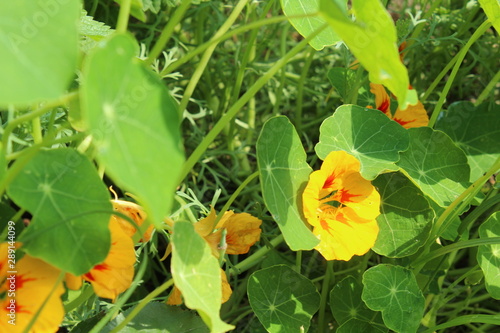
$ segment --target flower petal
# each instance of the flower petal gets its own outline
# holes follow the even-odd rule
[[[398,108],[395,113],[393,119],[395,121],[405,128],[410,128],[427,126],[429,122],[429,118],[427,113],[422,103],[419,100],[416,105],[409,105],[405,111],[401,110]]]
[[[136,223],[138,227],[141,227],[147,217],[147,215],[142,208],[142,207],[132,202],[125,201],[121,200],[111,200],[114,210],[123,214],[127,216]],[[121,226],[125,232],[129,237],[133,237],[137,230],[135,226],[128,221],[121,218],[113,215],[112,219],[119,221]],[[153,225],[150,225],[144,233],[141,240],[142,242],[146,242],[150,240],[154,227]]]
[[[232,254],[243,254],[248,252],[251,246],[255,244],[260,238],[261,231],[260,226],[262,222],[261,220],[247,213],[238,213],[231,216],[223,225],[227,230],[226,237],[227,248],[225,253]]]

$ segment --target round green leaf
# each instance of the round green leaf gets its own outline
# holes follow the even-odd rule
[[[389,170],[395,171],[399,168],[395,164],[399,159],[399,152],[406,150],[408,146],[408,135],[405,129],[378,110],[364,108],[353,105],[341,105],[332,116],[324,120],[320,128],[320,140],[315,149],[318,156],[323,160],[332,151],[343,150],[356,157],[361,163],[361,173],[364,178],[372,180],[381,172]]]
[[[406,332],[411,333],[417,331],[424,312],[425,300],[417,284],[415,277],[411,271],[402,267],[385,264],[380,264],[366,271],[363,275],[363,286],[362,299],[370,309],[377,311],[382,311],[382,315],[384,322],[388,328],[398,332]]]
[[[186,307],[197,310],[203,320],[209,327],[211,332],[226,332],[234,327],[223,322],[220,318],[219,313],[221,305],[222,294],[221,285],[221,270],[219,266],[218,261],[213,255],[208,245],[204,239],[196,233],[192,224],[188,222],[176,222],[174,225],[174,230],[172,238],[172,255],[171,270],[175,285],[182,293]]]
[[[493,245],[480,245],[478,248],[477,259],[480,266],[484,273],[486,288],[489,294],[496,299],[500,299],[500,244],[495,244]],[[500,237],[500,212],[497,212],[490,216],[479,228],[479,235],[481,238],[496,237]]]
[[[455,144],[463,150],[467,156],[468,161],[471,168],[470,181],[474,181],[485,173],[494,163],[500,155],[500,146],[497,141],[500,136],[500,105],[492,103],[486,103],[476,106],[467,101],[453,103],[446,112],[445,111],[436,124],[435,128],[448,134]]]
[[[381,214],[377,219],[380,230],[374,246],[372,249],[379,254],[389,257],[403,257],[408,256],[416,252],[419,248],[425,244],[431,230],[434,213],[428,202],[421,191],[407,178],[400,173],[381,174],[377,179],[373,181],[373,185],[377,187],[380,194],[382,203],[381,208]]]
[[[31,223],[19,237],[19,241],[23,243],[23,249],[32,256],[39,258],[63,270],[78,276],[84,274],[97,264],[104,260],[110,248],[110,234],[108,226],[112,208],[108,192],[91,161],[86,156],[79,154],[75,149],[64,149],[40,151],[33,159],[29,161],[20,173],[12,182],[7,190],[9,196],[16,204],[30,212],[33,216]]]
[[[82,112],[98,150],[97,160],[106,167],[106,171],[117,184],[136,195],[156,225],[160,225],[169,212],[184,159],[181,145],[177,105],[157,76],[150,72],[136,57],[138,47],[134,39],[128,35],[115,35],[102,45],[93,49],[84,66],[81,93]]]
[[[319,5],[319,0],[281,0],[281,3],[284,14],[288,17],[290,22],[294,27],[302,36],[306,37],[327,23],[322,17],[318,15]],[[316,36],[309,43],[314,49],[319,50],[323,49],[326,46],[332,45],[340,41],[340,39],[331,27],[327,27]]]
[[[388,331],[388,329],[382,325],[373,324],[368,322],[352,318],[337,328],[336,333],[358,333],[362,332],[377,333],[384,333]]]
[[[352,276],[348,276],[334,286],[330,293],[330,305],[332,313],[336,321],[341,325],[350,322],[352,322],[343,329],[348,333],[347,327],[362,325],[366,324],[371,325],[373,324],[383,326],[383,322],[380,315],[380,312],[376,312],[369,309],[362,300],[361,297],[363,286]]]
[[[470,170],[466,157],[463,151],[455,145],[447,135],[442,132],[426,127],[410,128],[408,132],[410,136],[410,145],[409,149],[401,154],[401,158],[397,165],[402,168],[409,177],[424,193],[435,201],[440,207],[445,207],[452,203],[467,187],[469,178]]]
[[[155,302],[151,302],[146,305],[125,327],[120,330],[120,333],[209,333],[208,329],[200,317],[196,315],[196,312],[183,310],[178,307],[173,306],[169,306],[163,303]],[[100,333],[109,333],[125,319],[134,308],[133,306],[119,315],[104,328]]]
[[[306,161],[306,154],[294,127],[286,117],[282,116],[269,119],[263,127],[256,146],[258,164],[264,201],[281,231],[289,247],[293,250],[309,250],[318,244],[319,240],[314,236],[307,226],[302,211],[302,194],[312,170]]]
[[[78,55],[78,24],[80,16],[81,1],[67,1],[45,0],[36,1],[26,0],[0,1],[0,74],[0,106],[6,106],[10,104],[24,106],[44,100],[58,98],[66,91],[75,73]]]
[[[319,307],[320,300],[320,296],[314,285],[310,280],[284,265],[277,265],[257,271],[250,276],[248,283],[248,295],[250,304],[256,315],[268,332],[285,332],[289,333],[300,332],[307,332],[310,325],[310,320]]]

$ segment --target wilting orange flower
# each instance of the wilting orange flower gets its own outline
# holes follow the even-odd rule
[[[221,249],[230,254],[244,254],[248,252],[251,246],[255,244],[260,238],[261,231],[260,226],[263,221],[247,213],[235,213],[232,211],[226,211],[218,223],[214,225],[217,215],[213,207],[208,216],[194,224],[195,231],[206,240],[210,247],[214,257],[219,258]],[[228,282],[225,272],[221,269],[222,299],[222,303],[226,302],[231,295],[232,291]],[[172,305],[182,304],[181,293],[175,285],[166,303]],[[226,233],[224,242],[221,242],[224,229]],[[167,224],[173,226],[173,221],[166,220]],[[221,243],[226,245],[224,249],[220,248]],[[168,248],[165,257],[171,252]]]
[[[134,266],[136,259],[133,240],[123,229],[123,226],[118,220],[111,218],[109,224],[111,235],[111,247],[105,261],[95,266],[87,273],[80,277],[76,277],[70,274],[66,274],[66,283],[69,289],[80,289],[82,282],[82,278],[92,284],[95,293],[100,297],[112,299],[114,301],[118,295],[126,290],[132,283],[134,272]]]
[[[136,223],[138,227],[142,226],[147,216],[142,207],[132,202],[120,200],[114,199],[116,200],[111,200],[114,210],[123,214],[127,216]],[[133,237],[137,230],[135,226],[128,221],[121,218],[115,215],[110,218],[119,222],[122,228],[129,237]],[[150,225],[143,235],[140,241],[143,242],[147,242],[150,240],[154,227],[153,225]]]
[[[304,216],[313,227],[313,232],[321,242],[315,248],[328,260],[350,260],[353,255],[363,255],[374,245],[379,229],[375,219],[380,213],[380,196],[371,183],[362,177],[360,173],[360,163],[356,158],[343,151],[333,151],[324,160],[320,170],[315,171],[310,175],[308,183],[303,193],[303,200]]]
[[[427,126],[429,122],[429,118],[423,104],[419,101],[414,105],[409,105],[405,111],[398,108],[393,116],[390,109],[390,98],[382,84],[378,84],[370,83],[370,90],[375,96],[375,108],[381,111],[391,119],[397,122],[405,128],[409,128]]]
[[[39,259],[34,258],[26,254],[21,259],[19,251],[14,257],[12,247],[9,247],[9,243],[0,243],[0,332],[22,333],[48,297],[47,301],[29,332],[40,333],[57,331],[64,317],[64,310],[60,296],[64,293],[63,281],[58,282],[61,271]],[[16,262],[8,260],[10,254],[12,258],[20,258]]]

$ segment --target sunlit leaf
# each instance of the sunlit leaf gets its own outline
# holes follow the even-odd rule
[[[196,233],[192,224],[188,222],[175,222],[172,240],[173,245],[171,270],[175,285],[182,293],[186,306],[192,309],[197,310],[203,320],[209,327],[211,332],[225,332],[230,330],[234,327],[223,322],[220,318],[219,312],[220,310],[222,297],[221,282],[221,271],[219,267],[218,260],[213,256],[209,247],[203,238]]]
[[[248,284],[248,295],[251,306],[257,316],[268,332],[274,333],[275,332],[307,332],[310,324],[310,320],[319,307],[320,300],[320,296],[314,285],[310,280],[284,265],[277,265],[257,271],[250,276]]]
[[[337,2],[330,0],[320,0],[320,12],[337,34],[345,43],[353,54],[369,73],[369,78],[372,83],[384,84],[397,98],[400,106],[404,110],[408,104],[416,104],[418,99],[415,91],[409,89],[409,80],[407,70],[399,58],[396,29],[392,18],[379,0],[352,0],[352,7],[356,20],[351,19]]]
[[[466,153],[471,170],[470,181],[474,181],[485,173],[493,164],[500,155],[500,146],[498,143],[500,135],[500,105],[493,103],[486,103],[476,106],[467,101],[452,103],[447,111],[443,112],[441,117],[437,121],[435,128],[444,132]]]
[[[81,93],[82,114],[87,123],[97,149],[97,160],[105,166],[105,171],[117,184],[137,197],[154,223],[159,226],[164,218],[169,213],[184,158],[181,145],[177,105],[157,76],[144,66],[136,57],[139,47],[130,35],[115,35],[99,47],[93,49],[84,65]]]
[[[327,23],[324,18],[318,15],[319,5],[319,0],[281,0],[281,3],[284,14],[288,17],[290,22],[302,36],[306,37]],[[327,27],[308,43],[315,49],[320,50],[327,46],[332,45],[340,41],[340,39],[331,27]],[[341,3],[344,3],[342,8],[346,9],[345,1],[337,1]]]
[[[494,298],[500,300],[500,244],[493,244],[491,245],[480,245],[478,248],[477,259],[480,266],[484,273],[486,288],[489,294]],[[481,238],[496,237],[500,237],[500,213],[496,212],[487,219],[479,228],[479,235]]]
[[[373,185],[376,186],[381,196],[382,205],[381,208],[381,214],[377,219],[380,230],[375,244],[373,250],[379,254],[389,257],[402,257],[410,255],[416,252],[419,248],[425,244],[431,230],[434,213],[423,194],[410,180],[400,173],[381,174],[377,179],[373,181]]]
[[[110,247],[110,233],[108,227],[112,207],[107,189],[98,174],[92,162],[86,156],[79,154],[75,149],[54,149],[40,152],[23,168],[21,172],[12,182],[6,191],[15,203],[30,212],[33,216],[29,227],[20,235],[19,239],[23,244],[23,249],[30,255],[41,259],[63,270],[79,275],[85,273],[91,268],[105,259]]]
[[[0,1],[0,106],[5,107],[10,104],[25,106],[44,100],[57,98],[66,92],[75,74],[78,56],[78,24],[80,16],[81,5],[79,1],[42,1],[19,0],[15,1]]]
[[[299,137],[290,121],[284,116],[269,119],[264,125],[261,133],[257,142],[257,158],[264,201],[283,234],[287,243],[292,250],[311,250],[319,241],[306,226],[302,211],[302,193],[307,183],[309,175],[312,171],[306,160],[306,155]]]
[[[500,4],[498,0],[479,0],[479,3],[483,9],[487,16],[489,21],[490,21],[498,33],[500,33]]]
[[[368,109],[353,105],[341,105],[332,116],[324,120],[320,128],[320,140],[315,149],[318,156],[323,160],[332,151],[343,150],[356,157],[361,163],[361,173],[364,178],[372,180],[381,172],[389,170],[393,171],[399,169],[395,164],[399,159],[399,153],[408,148],[408,135],[405,129],[378,110]]]
[[[409,333],[416,332],[420,324],[424,311],[425,300],[412,272],[402,267],[385,264],[380,264],[367,270],[363,275],[363,286],[362,299],[370,309],[377,311],[382,311],[382,316],[385,324],[388,328],[397,332],[402,332]]]

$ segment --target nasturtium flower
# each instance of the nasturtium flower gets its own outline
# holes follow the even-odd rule
[[[215,226],[215,223],[217,215],[215,210],[212,208],[208,216],[195,223],[194,228],[199,235],[204,238],[209,246],[214,257],[219,258],[221,251],[230,254],[244,254],[248,252],[251,246],[255,244],[260,238],[261,231],[260,226],[263,221],[247,213],[235,213],[232,211],[226,211]],[[226,302],[232,294],[232,291],[225,273],[221,268],[222,303]],[[175,285],[167,300],[167,304],[174,305],[182,304],[181,292]],[[164,221],[172,227],[175,222],[169,219]],[[170,245],[164,257],[165,259],[170,253]],[[225,233],[225,239],[222,238]]]
[[[116,200],[111,200],[114,210],[123,214],[130,218],[130,219],[136,223],[138,227],[141,227],[145,220],[147,216],[142,207],[132,202],[120,200],[114,199]],[[130,222],[115,215],[112,215],[111,219],[113,219],[119,222],[123,230],[129,237],[133,237],[137,231],[136,227],[130,223]],[[140,241],[143,242],[147,242],[150,240],[154,227],[153,225],[150,225],[144,233]]]
[[[78,289],[81,287],[82,279],[90,282],[93,287],[94,291],[99,297],[107,298],[114,301],[118,295],[126,290],[132,283],[134,272],[134,266],[136,259],[133,240],[123,229],[123,224],[112,218],[109,223],[109,227],[111,234],[111,245],[109,253],[103,262],[95,266],[88,272],[80,277],[75,277],[69,274],[66,277],[66,283],[69,289]]]
[[[61,271],[45,262],[26,254],[22,258],[20,253],[13,254],[14,249],[7,243],[0,243],[0,332],[20,333],[24,331],[47,299],[45,305],[39,314],[29,332],[34,333],[51,333],[57,331],[64,317],[64,310],[61,297],[65,290],[60,279]]]
[[[404,110],[397,108],[395,113],[393,116],[390,109],[390,98],[382,84],[370,83],[370,90],[375,96],[375,108],[381,111],[391,119],[397,122],[405,128],[410,128],[427,126],[429,122],[428,116],[423,104],[419,101],[414,105],[410,105]]]
[[[354,157],[343,151],[333,151],[326,157],[320,169],[311,173],[308,183],[303,193],[303,209],[305,218],[313,227],[313,234],[321,241],[315,248],[328,260],[350,260],[353,255],[363,255],[373,246],[378,235],[379,229],[375,219],[380,213],[380,196],[372,184],[360,175],[360,162]]]

